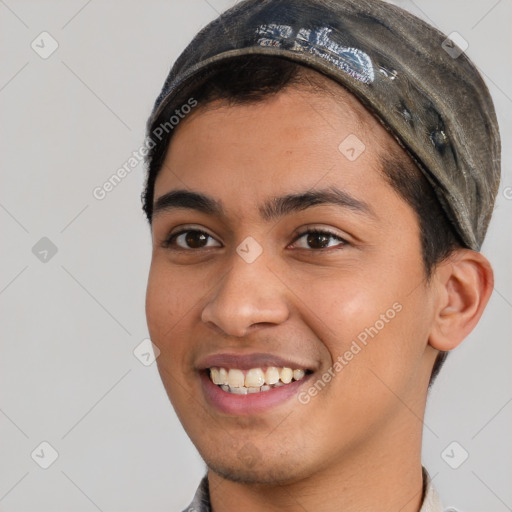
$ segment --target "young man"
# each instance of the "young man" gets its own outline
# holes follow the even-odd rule
[[[442,511],[440,501],[421,462],[422,425],[428,388],[448,352],[460,344],[478,322],[493,289],[493,274],[489,262],[479,251],[488,226],[499,181],[500,142],[494,110],[488,90],[470,61],[436,30],[401,9],[377,0],[269,0],[241,2],[201,31],[173,66],[148,122],[148,178],[143,198],[153,237],[153,255],[147,293],[147,321],[152,341],[159,348],[158,369],[169,397],[185,429],[209,468],[188,511],[342,511],[383,510],[407,512]]]

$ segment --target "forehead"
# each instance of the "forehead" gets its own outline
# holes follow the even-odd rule
[[[257,197],[262,204],[264,199],[291,192],[335,186],[340,189],[368,195],[371,189],[389,187],[380,172],[382,153],[391,145],[396,145],[398,152],[402,150],[375,118],[365,109],[353,95],[327,78],[312,71],[314,83],[287,88],[258,102],[231,104],[219,100],[200,106],[180,123],[173,134],[163,167],[158,176],[155,187],[155,202],[163,194],[175,189],[209,190],[211,196],[224,197],[224,202],[248,204]],[[325,80],[325,87],[319,91],[318,83]]]

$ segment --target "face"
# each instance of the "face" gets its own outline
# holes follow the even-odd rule
[[[418,223],[414,212],[382,177],[378,166],[383,153],[396,144],[379,124],[352,96],[339,90],[340,100],[306,90],[288,89],[259,104],[198,109],[178,126],[155,186],[155,209],[152,226],[153,253],[147,291],[146,310],[151,340],[161,350],[157,362],[162,381],[183,426],[208,466],[220,475],[236,481],[268,483],[289,482],[328,471],[354,457],[394,449],[402,437],[418,430],[435,353],[427,344],[434,312],[435,294],[425,283]]]

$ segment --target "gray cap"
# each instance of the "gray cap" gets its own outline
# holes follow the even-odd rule
[[[190,87],[207,78],[209,72],[222,62],[248,55],[271,55],[289,59],[323,73],[353,93],[359,100],[385,127],[411,156],[432,185],[445,213],[468,248],[480,250],[492,213],[500,179],[500,137],[493,103],[488,90],[476,68],[458,46],[456,36],[449,39],[436,29],[404,10],[380,0],[246,0],[234,6],[201,30],[176,61],[169,74],[148,121],[150,134],[160,114]]]

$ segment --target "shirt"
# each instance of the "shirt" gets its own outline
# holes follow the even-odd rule
[[[425,468],[423,468],[424,484],[424,497],[422,506],[419,512],[443,512],[443,508],[439,497],[432,483],[429,475]],[[183,512],[211,512],[211,508],[207,475],[205,475],[201,481],[199,486],[191,503]]]

